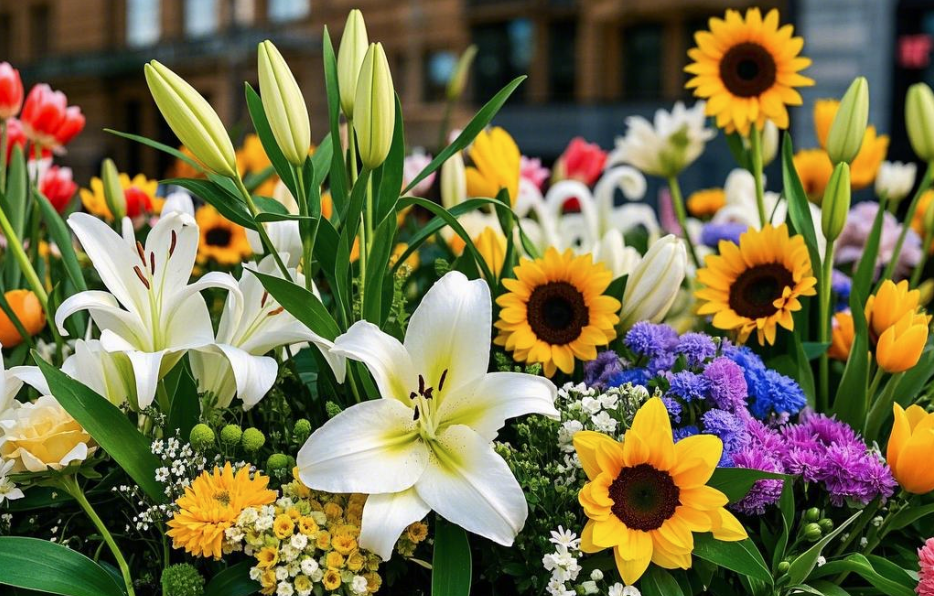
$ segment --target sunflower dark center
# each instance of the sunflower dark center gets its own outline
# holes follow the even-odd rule
[[[630,529],[648,531],[661,527],[665,521],[673,516],[679,504],[680,490],[668,473],[659,470],[648,464],[641,464],[636,466],[622,469],[619,475],[609,487],[609,495],[614,503],[611,509],[614,515]]]
[[[729,306],[739,315],[754,319],[770,316],[779,309],[774,305],[774,301],[782,297],[784,289],[794,285],[793,274],[782,265],[777,263],[770,263],[753,267],[743,272],[730,287]]]
[[[213,246],[220,246],[225,247],[230,244],[232,237],[231,231],[225,227],[216,227],[208,230],[205,235],[206,244]]]
[[[527,304],[527,315],[530,326],[537,337],[553,345],[562,345],[570,343],[579,337],[582,330],[589,322],[589,312],[582,293],[572,284],[565,282],[551,282],[537,287],[532,293]]]
[[[747,42],[734,46],[728,50],[721,60],[720,65],[720,77],[725,87],[734,95],[741,97],[752,97],[760,95],[772,87],[776,79],[776,63],[770,52],[762,46],[756,43]]]
[[[229,506],[231,499],[230,494],[226,491],[221,491],[213,494],[213,499],[224,506]]]

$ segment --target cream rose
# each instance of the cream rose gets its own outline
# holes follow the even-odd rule
[[[0,419],[0,458],[14,462],[13,472],[43,472],[49,469],[60,470],[72,462],[82,462],[97,449],[90,436],[57,401],[52,395],[45,395],[31,403],[25,403],[4,413],[4,418]]]

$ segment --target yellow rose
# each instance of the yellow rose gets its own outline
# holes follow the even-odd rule
[[[31,403],[27,403],[8,411],[0,422],[0,454],[4,459],[14,461],[13,472],[43,472],[49,469],[61,470],[71,463],[83,461],[97,449],[90,435],[66,412],[53,396],[46,395]]]

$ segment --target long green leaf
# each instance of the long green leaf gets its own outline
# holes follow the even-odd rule
[[[439,517],[435,529],[435,542],[434,547],[431,596],[469,596],[471,591],[472,569],[471,553],[466,532],[461,528]]]
[[[204,596],[249,596],[258,592],[260,588],[259,584],[251,579],[249,574],[252,563],[248,561],[244,561],[226,569],[215,575],[207,585],[204,592]]]
[[[9,165],[6,190],[0,188],[0,198],[2,198],[2,207],[7,215],[15,234],[22,240],[25,227],[27,205],[28,201],[28,185],[26,161],[20,146],[16,145],[13,149]],[[18,288],[21,274],[20,266],[16,259],[8,258],[3,265],[5,273],[4,279],[8,288]]]
[[[78,291],[88,290],[74,249],[71,235],[64,221],[46,197],[39,192],[36,196],[47,228],[58,248],[69,279]]]
[[[336,57],[327,27],[325,27],[322,42],[322,46],[326,92],[328,103],[328,110],[330,134],[331,140],[340,140],[340,100]],[[335,142],[332,154],[329,182],[333,201],[335,213],[341,213],[347,201],[348,189],[347,190],[348,178],[347,171],[344,160],[344,155],[340,142]],[[348,130],[348,134],[353,134],[353,130]]]
[[[179,178],[162,181],[166,184],[179,186],[191,192],[213,206],[226,218],[232,222],[249,229],[255,229],[255,225],[249,211],[241,198],[231,194],[211,181],[199,179],[186,179]]]
[[[150,450],[150,441],[138,431],[121,410],[91,389],[70,377],[34,353],[34,358],[45,378],[53,395],[62,406],[127,473],[151,499],[162,504],[166,499],[162,485],[155,480],[155,471],[161,462]]]
[[[59,544],[35,538],[4,536],[0,538],[0,584],[29,590],[65,596],[123,596],[124,591],[107,571],[86,556]]]
[[[673,576],[667,571],[655,565],[650,565],[641,579],[639,583],[640,590],[643,596],[683,596],[683,592],[680,586]]]
[[[397,94],[395,100],[395,125],[389,154],[381,167],[382,173],[377,194],[375,221],[380,222],[387,216],[393,213],[403,182],[405,151],[405,142],[401,103]]]
[[[856,513],[839,525],[831,532],[823,537],[806,551],[795,559],[791,564],[787,574],[790,582],[792,585],[801,583],[808,579],[811,573],[815,568],[818,560],[825,546],[845,530],[856,518],[865,513],[865,509]]]
[[[168,416],[167,427],[172,435],[177,429],[182,437],[188,437],[192,428],[197,424],[200,414],[200,404],[196,381],[188,370],[186,357],[166,376],[166,383],[171,401],[171,408]]]
[[[748,538],[742,541],[734,542],[726,542],[715,539],[711,533],[695,534],[695,548],[693,552],[694,556],[725,568],[772,585],[772,575],[755,544]]]
[[[854,553],[841,560],[829,562],[814,572],[814,577],[831,577],[838,574],[848,572],[857,574],[878,590],[887,596],[913,596],[916,583],[905,571],[895,566],[900,575],[895,577],[892,573],[891,563],[877,557],[873,557],[873,561],[858,553]],[[882,565],[886,566],[885,573],[880,573]]]
[[[791,480],[792,477],[781,474],[752,469],[740,468],[717,468],[707,485],[724,493],[732,504],[743,499],[755,483],[760,480],[769,479]]]
[[[310,159],[315,173],[313,180],[314,185],[320,187],[324,184],[329,172],[331,161],[333,157],[334,147],[331,134],[329,132],[318,145]]]
[[[168,154],[184,162],[199,172],[206,173],[204,167],[195,160],[175,148],[139,135],[132,134],[105,128],[104,131],[126,139],[135,141]]]
[[[819,271],[821,262],[819,254],[815,224],[812,218],[808,199],[794,165],[793,158],[793,147],[790,135],[785,133],[782,145],[782,167],[784,192],[787,202],[788,216],[796,232],[803,235],[811,258],[811,266],[813,271]]]
[[[394,242],[397,226],[394,218],[389,217],[384,219],[374,232],[374,239],[369,257],[366,274],[365,287],[371,290],[366,292],[364,296],[363,315],[365,319],[379,326],[382,322],[382,295],[383,281],[388,269],[388,265]]]
[[[260,280],[264,287],[274,299],[300,322],[313,331],[326,339],[334,340],[340,332],[339,327],[318,297],[303,287],[282,278],[250,270]]]

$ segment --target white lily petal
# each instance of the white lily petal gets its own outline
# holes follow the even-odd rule
[[[188,354],[192,372],[200,392],[213,392],[215,401],[215,408],[227,408],[231,403],[237,391],[236,383],[230,367],[230,362],[220,351],[210,350],[209,345],[203,348],[189,351]]]
[[[224,344],[218,344],[209,347],[220,351],[229,361],[236,382],[237,396],[244,402],[244,410],[248,410],[257,404],[268,392],[276,381],[278,374],[278,365],[274,358],[263,356],[255,356],[239,348]]]
[[[554,405],[557,394],[557,390],[554,384],[546,378],[522,373],[506,372],[488,373],[476,384],[449,395],[441,405],[437,415],[444,425],[466,425],[475,431],[486,440],[492,441],[508,419],[528,414],[539,414],[557,419],[559,414]]]
[[[411,403],[409,395],[413,389],[417,387],[417,376],[410,357],[405,347],[395,338],[385,333],[372,323],[365,321],[358,321],[349,328],[347,332],[337,338],[331,352],[336,355],[363,362],[374,378],[380,391],[381,396],[385,398],[394,398],[407,406]]]
[[[401,491],[412,487],[422,474],[428,463],[428,449],[419,437],[412,409],[392,399],[378,399],[357,404],[337,415],[314,432],[298,453],[297,462],[302,482],[310,488],[338,493],[384,493]]]
[[[171,212],[162,216],[147,236],[144,249],[147,259],[155,262],[155,269],[152,273],[153,290],[163,296],[169,296],[187,286],[195,263],[200,235],[198,226],[192,216],[179,212]]]
[[[177,212],[184,213],[192,217],[196,215],[191,195],[183,191],[175,191],[167,196],[162,209],[162,214],[166,214],[172,212]]]
[[[502,545],[509,546],[523,526],[528,514],[527,503],[522,490],[505,461],[496,453],[488,441],[465,425],[450,426],[437,437],[429,464],[415,486],[420,497],[435,511],[449,521]]]
[[[492,311],[489,287],[484,280],[468,280],[461,272],[451,272],[444,276],[430,288],[411,317],[405,338],[405,349],[409,352],[415,370],[425,378],[425,384],[435,389],[436,400],[443,400],[446,393],[473,382],[487,372],[489,360],[489,347],[492,318]],[[445,391],[440,391],[441,379],[445,372],[444,383]]]
[[[370,494],[364,504],[359,542],[360,547],[379,555],[384,561],[388,561],[400,536],[407,526],[423,518],[430,510],[413,488],[405,491],[386,494]]]
[[[214,343],[215,339],[209,313],[203,296],[199,293],[188,294],[186,299],[168,314],[168,318],[164,321],[162,330],[163,338],[162,345],[172,349],[191,349]]]
[[[89,290],[72,295],[63,302],[56,311],[55,323],[61,334],[67,336],[67,331],[64,327],[65,320],[76,312],[87,310],[99,327],[103,329],[111,329],[142,347],[147,343],[148,334],[143,327],[142,323],[136,314],[121,309],[113,295],[102,291]]]
[[[140,410],[150,406],[154,399],[158,382],[161,377],[161,371],[163,359],[166,355],[166,349],[155,352],[128,351],[126,354],[130,361],[135,375],[138,403]],[[107,348],[104,335],[102,335],[102,344]]]
[[[37,366],[16,366],[8,370],[7,374],[32,387],[38,391],[40,395],[51,395],[52,393],[44,376]]]

